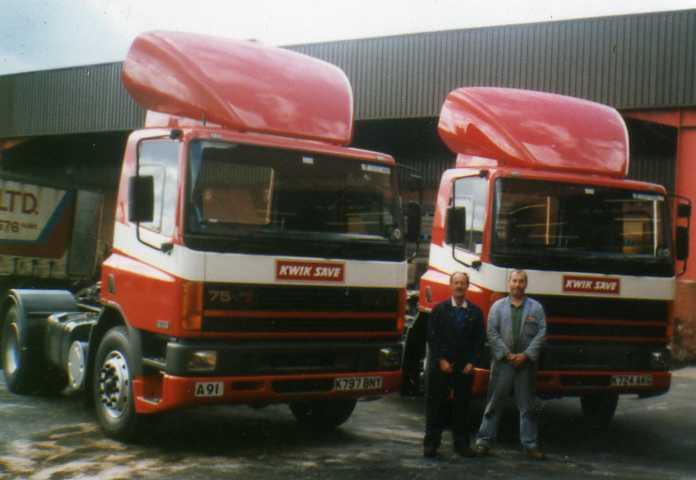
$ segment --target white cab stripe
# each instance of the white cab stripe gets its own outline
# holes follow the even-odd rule
[[[675,292],[675,282],[674,277],[644,277],[625,275],[606,275],[593,273],[558,271],[544,271],[527,269],[529,284],[526,292],[531,295],[560,295],[605,298],[625,298],[653,300],[672,300]],[[450,274],[455,271],[464,271],[468,273],[472,283],[488,290],[503,292],[507,291],[507,276],[510,269],[487,264],[482,264],[479,270],[462,265],[453,258],[451,245],[442,247],[431,244],[430,253],[430,265],[440,271]],[[620,294],[611,294],[576,292],[563,292],[563,278],[566,275],[601,279],[605,278],[620,279]],[[456,258],[470,264],[472,260],[479,260],[478,256],[457,250]]]
[[[135,236],[135,228],[117,223],[114,234],[114,248],[175,276],[192,281],[270,284],[333,286],[351,286],[397,288],[406,287],[407,267],[405,260],[401,262],[342,260],[307,257],[297,257],[201,252],[177,245],[167,254],[147,246],[138,241]],[[296,261],[335,262],[345,264],[345,282],[298,281],[275,280],[276,259],[286,259]],[[140,238],[156,245],[168,239],[148,232]]]

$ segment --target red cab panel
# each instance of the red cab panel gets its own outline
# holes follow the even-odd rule
[[[352,90],[344,72],[335,66],[311,57],[283,49],[267,47],[251,41],[239,41],[195,34],[159,31],[142,34],[134,40],[123,65],[123,83],[130,94],[140,106],[148,110],[209,122],[234,130],[258,132],[323,141],[343,145],[350,143],[352,136],[353,104]]]
[[[629,157],[628,136],[624,121],[616,110],[608,106],[576,98],[540,92],[503,88],[465,87],[453,91],[447,96],[441,111],[438,129],[440,136],[450,149],[459,155],[457,166],[489,168],[494,165],[593,174],[622,178],[628,173]]]

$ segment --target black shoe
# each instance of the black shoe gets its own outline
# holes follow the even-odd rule
[[[423,456],[426,458],[435,458],[437,455],[437,447],[431,446],[424,446],[423,449]]]
[[[544,460],[546,459],[546,455],[540,450],[537,448],[532,448],[530,449],[526,449],[526,455],[528,459],[533,460],[539,461]]]
[[[476,456],[476,452],[472,449],[471,449],[469,445],[461,446],[456,446],[456,444],[454,449],[457,454],[461,456],[471,458]]]
[[[490,455],[490,450],[489,446],[481,445],[480,444],[475,446],[474,451],[476,456],[479,457],[484,457]]]

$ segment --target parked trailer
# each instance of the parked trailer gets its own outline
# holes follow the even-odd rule
[[[192,405],[288,403],[296,419],[322,429],[338,426],[349,418],[358,398],[396,392],[400,386],[401,338],[404,320],[406,265],[394,160],[388,155],[345,147],[352,138],[353,104],[351,88],[343,72],[333,65],[296,53],[257,44],[183,33],[153,32],[137,37],[123,65],[123,82],[130,95],[148,111],[145,128],[132,133],[127,142],[117,194],[112,252],[100,265],[100,284],[77,295],[65,290],[12,289],[2,305],[2,358],[7,387],[19,395],[68,388],[84,391],[93,402],[99,424],[108,436],[125,440],[136,438],[148,419],[159,413]]]
[[[614,415],[620,393],[646,397],[666,393],[670,386],[670,345],[675,278],[688,254],[688,225],[691,202],[682,198],[673,203],[662,186],[625,179],[629,166],[628,134],[620,113],[605,105],[554,94],[503,88],[460,88],[449,94],[442,108],[438,129],[441,138],[456,155],[456,167],[443,173],[436,202],[428,269],[420,281],[419,314],[406,331],[405,391],[418,390],[425,353],[425,330],[431,308],[449,296],[449,275],[457,270],[467,272],[471,280],[468,297],[487,314],[491,304],[507,294],[507,278],[512,269],[526,269],[529,279],[528,294],[542,303],[547,313],[548,334],[537,374],[537,392],[548,397],[580,396],[583,412],[605,427]],[[474,394],[483,396],[487,388],[489,374],[487,356],[475,373]]]
[[[0,177],[0,290],[4,291],[22,284],[65,286],[69,284],[85,284],[93,279],[106,244],[100,227],[103,208],[103,196],[100,192],[64,187],[51,186],[5,175]]]

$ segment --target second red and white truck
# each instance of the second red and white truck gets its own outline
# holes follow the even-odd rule
[[[688,254],[688,224],[691,203],[686,199],[672,200],[662,186],[627,179],[629,160],[628,132],[620,114],[612,108],[585,100],[540,92],[500,88],[463,88],[451,91],[443,105],[438,126],[440,137],[456,155],[456,167],[443,173],[436,202],[428,269],[420,281],[419,314],[407,330],[405,360],[405,390],[417,388],[425,351],[425,328],[431,308],[449,296],[449,274],[464,270],[471,278],[469,298],[487,313],[493,302],[507,294],[507,277],[512,269],[526,269],[529,280],[527,293],[542,303],[547,313],[548,338],[539,363],[537,390],[546,397],[579,396],[585,413],[604,426],[612,419],[620,394],[636,394],[642,398],[667,392],[670,387],[670,344],[675,280]],[[488,361],[485,357],[476,371],[474,394],[485,395],[488,378]]]

